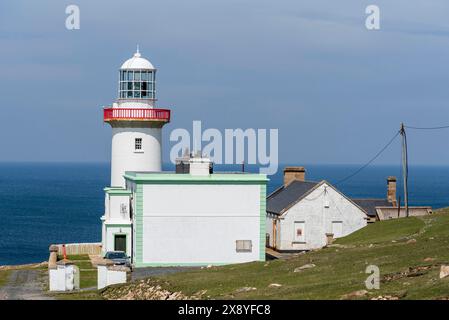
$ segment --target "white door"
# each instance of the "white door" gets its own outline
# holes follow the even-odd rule
[[[332,230],[333,236],[334,238],[338,238],[342,236],[343,232],[343,228],[342,223],[343,225],[342,221],[333,221],[332,224]]]
[[[297,242],[306,242],[305,233],[305,222],[303,221],[298,221],[294,223],[294,241]]]

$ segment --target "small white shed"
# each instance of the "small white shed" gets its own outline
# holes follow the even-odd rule
[[[368,217],[364,210],[326,181],[312,182],[304,180],[305,170],[301,167],[291,167],[284,170],[284,185],[268,196],[267,201],[267,246],[279,251],[297,251],[317,249],[326,246],[330,240],[346,236],[366,226]]]

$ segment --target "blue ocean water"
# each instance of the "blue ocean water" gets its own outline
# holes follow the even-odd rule
[[[100,218],[103,213],[104,199],[103,188],[109,184],[110,164],[75,164],[49,163],[41,164],[19,163],[0,163],[0,265],[39,262],[48,259],[48,246],[53,243],[92,242],[101,241],[101,225]],[[430,205],[436,208],[449,206],[449,167],[430,167],[421,166],[410,168],[409,191],[410,205]],[[399,168],[391,166],[372,166],[337,187],[349,196],[361,198],[386,197],[386,178],[390,175],[399,175]],[[318,181],[324,179],[334,184],[356,170],[359,166],[339,165],[307,165],[307,180]],[[268,193],[282,184],[282,172],[280,171],[270,178]],[[216,170],[241,170],[240,166],[216,166]],[[254,172],[258,169],[253,166],[246,166],[245,170]],[[172,165],[165,165],[164,170],[172,169]]]

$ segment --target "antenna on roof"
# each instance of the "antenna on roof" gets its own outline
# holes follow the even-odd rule
[[[137,48],[136,53],[140,54],[138,53],[140,53],[139,47],[139,44],[137,44]]]

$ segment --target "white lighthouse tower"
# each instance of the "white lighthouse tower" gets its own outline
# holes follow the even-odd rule
[[[110,124],[112,129],[111,176],[111,187],[125,187],[125,181],[123,177],[126,171],[161,171],[162,163],[162,154],[161,133],[163,125],[170,121],[170,109],[155,109],[156,95],[156,69],[147,59],[143,58],[138,49],[133,57],[123,63],[120,69],[119,74],[118,101],[111,106],[104,109],[104,121]]]
[[[105,214],[101,217],[102,223],[102,248],[104,252],[113,250],[131,253],[133,228],[130,198],[131,192],[126,189],[125,181],[123,177],[126,171],[145,172],[161,172],[162,153],[161,136],[162,127],[170,121],[170,109],[155,109],[156,95],[156,68],[146,59],[142,58],[138,49],[132,58],[124,62],[119,71],[118,99],[112,106],[104,108],[104,121],[112,126],[111,182],[111,186],[105,189]]]

